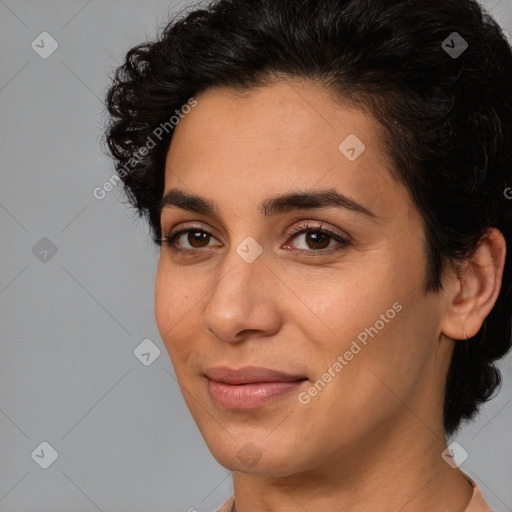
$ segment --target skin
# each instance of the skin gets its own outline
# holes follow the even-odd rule
[[[188,407],[214,458],[233,473],[237,512],[354,511],[464,511],[473,492],[460,470],[451,468],[440,455],[446,447],[442,418],[444,383],[455,341],[476,334],[498,297],[506,248],[502,235],[494,229],[469,263],[459,269],[449,268],[443,277],[443,292],[426,294],[423,287],[426,268],[422,219],[404,187],[391,178],[392,163],[384,152],[381,127],[371,115],[343,103],[318,84],[288,78],[245,93],[225,88],[211,89],[197,96],[198,105],[178,124],[167,156],[164,194],[174,187],[213,200],[219,210],[219,218],[170,207],[163,210],[161,220],[164,236],[188,223],[213,235],[199,243],[184,234],[176,245],[199,255],[183,256],[162,245],[155,286],[155,315],[159,332],[168,351]],[[211,400],[204,371],[211,366],[262,366],[308,377],[299,390],[306,391],[348,350],[358,334],[376,323],[397,302],[403,307],[306,406],[299,402],[295,390],[253,410],[225,410]],[[266,218],[257,211],[261,201],[278,193],[334,188],[374,212],[376,219],[343,209],[295,210]],[[350,235],[352,243],[331,254],[320,254],[340,245],[330,237],[321,248],[304,233],[289,237],[289,229],[307,224]],[[337,147],[350,134],[356,134],[367,148],[355,161],[349,161]],[[247,237],[254,237],[264,252],[250,264],[240,257],[235,248]]]

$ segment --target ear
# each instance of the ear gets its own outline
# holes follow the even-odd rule
[[[468,339],[476,335],[480,329],[485,319],[491,311],[498,297],[501,287],[506,251],[506,242],[501,232],[497,228],[493,228],[480,239],[474,255],[464,262],[460,272],[454,271],[445,289],[448,301],[446,310],[441,322],[441,332],[452,339],[464,339],[464,330]]]

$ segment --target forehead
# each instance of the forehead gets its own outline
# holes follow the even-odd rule
[[[349,197],[358,197],[383,208],[392,207],[393,198],[383,198],[387,194],[405,194],[390,175],[391,162],[384,150],[382,127],[371,115],[340,101],[321,85],[303,81],[281,81],[270,85],[245,91],[223,88],[210,89],[196,97],[197,105],[181,119],[176,127],[166,160],[165,191],[177,187],[211,198],[213,190],[218,199],[227,204],[236,200],[250,202],[294,189],[335,188]]]
[[[260,142],[269,146],[294,147],[296,151],[304,149],[303,142],[331,142],[336,150],[345,131],[352,130],[354,134],[383,150],[382,141],[383,129],[373,116],[352,105],[342,98],[336,96],[324,86],[310,81],[289,79],[279,81],[245,91],[231,88],[212,88],[197,96],[197,105],[179,123],[175,131],[174,139],[189,135],[202,134],[208,136],[201,143],[220,141],[235,140],[239,143],[256,144]]]

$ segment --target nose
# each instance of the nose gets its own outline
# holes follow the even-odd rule
[[[256,332],[261,336],[269,336],[275,334],[280,328],[282,321],[280,310],[281,290],[278,278],[268,266],[264,252],[250,263],[244,260],[236,251],[236,246],[232,250],[219,268],[219,272],[203,313],[203,326],[219,339],[231,343],[237,343],[243,341],[247,336],[247,331]]]

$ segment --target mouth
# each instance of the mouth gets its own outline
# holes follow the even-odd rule
[[[208,379],[208,388],[210,396],[217,405],[225,409],[236,410],[252,409],[260,407],[272,400],[288,395],[309,379],[302,375],[293,374],[261,367],[247,367],[235,370],[227,367],[216,367],[205,370],[205,375]]]
[[[208,379],[221,383],[234,385],[241,384],[280,382],[292,382],[306,379],[305,375],[295,375],[280,371],[262,367],[244,367],[237,370],[219,366],[207,369],[204,373]]]

